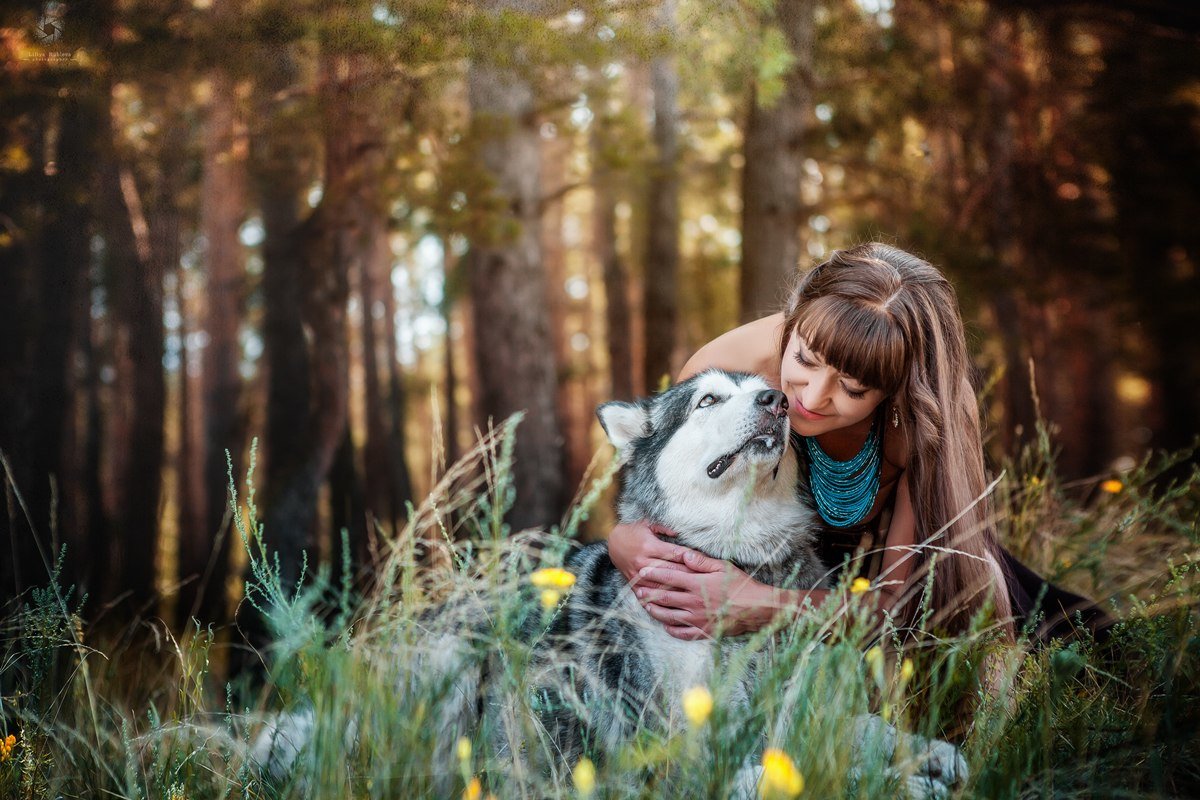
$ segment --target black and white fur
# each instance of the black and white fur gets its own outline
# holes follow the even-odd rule
[[[606,403],[596,412],[621,461],[618,515],[621,522],[648,521],[673,529],[677,542],[713,557],[730,560],[760,580],[778,586],[813,588],[821,583],[825,571],[813,548],[814,514],[799,495],[797,456],[789,445],[786,398],[758,376],[710,370],[651,398],[632,403]],[[576,583],[551,631],[554,647],[543,652],[544,662],[558,664],[549,692],[558,694],[565,685],[571,697],[555,697],[544,717],[544,727],[554,735],[556,749],[570,760],[587,746],[614,751],[636,725],[677,726],[682,723],[681,697],[688,687],[709,684],[716,646],[734,650],[742,645],[737,639],[685,641],[674,638],[641,608],[628,583],[609,558],[605,542],[585,547],[568,559],[565,567],[576,575]],[[748,686],[735,691],[735,701],[748,699]]]
[[[803,589],[820,586],[827,571],[814,552],[816,517],[802,490],[797,454],[790,445],[785,397],[757,375],[710,370],[641,401],[604,403],[597,412],[608,438],[619,451],[620,467],[617,512],[621,522],[645,520],[675,530],[674,541],[715,558],[730,560],[763,583]],[[456,708],[441,711],[446,746],[479,722],[476,711],[493,716],[494,753],[515,758],[534,752],[555,752],[558,762],[550,768],[568,767],[586,752],[594,756],[616,751],[636,727],[650,725],[666,732],[684,725],[681,701],[685,689],[710,683],[717,647],[733,650],[743,646],[737,638],[685,641],[674,638],[641,608],[628,583],[610,560],[606,542],[578,549],[564,564],[577,581],[546,632],[536,614],[530,617],[528,637],[539,642],[527,675],[534,692],[529,704],[552,747],[530,746],[511,723],[515,709],[488,682],[489,663],[471,659],[466,636],[441,633],[425,668],[457,680]],[[927,760],[909,786],[911,796],[943,795],[966,767],[951,744],[922,741]],[[293,719],[265,730],[255,748],[261,759],[290,766],[305,737],[288,736],[305,721]],[[864,736],[905,736],[877,717],[865,716],[859,722]],[[753,668],[734,679],[733,703],[748,702]],[[750,763],[739,777],[736,795],[752,796],[757,775]],[[434,756],[432,763],[453,763],[450,758]]]

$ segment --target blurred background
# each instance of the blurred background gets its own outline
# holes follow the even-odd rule
[[[876,238],[922,254],[947,272],[958,288],[978,369],[993,464],[1015,455],[1044,419],[1052,428],[1059,475],[1084,487],[1127,471],[1148,449],[1189,447],[1200,420],[1200,57],[1200,8],[1189,2],[825,0],[441,0],[308,2],[111,1],[6,5],[0,17],[0,436],[7,504],[0,518],[0,601],[39,584],[65,545],[61,581],[88,595],[89,618],[225,621],[239,598],[244,559],[229,520],[229,474],[242,486],[253,453],[257,507],[286,579],[295,580],[305,551],[339,569],[368,564],[438,478],[490,424],[525,409],[516,448],[513,529],[557,523],[603,441],[593,415],[597,403],[655,391],[703,343],[743,321],[778,310],[790,280],[837,248]],[[337,557],[344,529],[352,561]]]

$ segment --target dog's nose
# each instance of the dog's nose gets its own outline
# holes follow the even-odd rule
[[[759,391],[755,399],[756,404],[764,407],[776,416],[780,416],[785,413],[788,407],[788,402],[786,397],[782,391],[771,389]]]

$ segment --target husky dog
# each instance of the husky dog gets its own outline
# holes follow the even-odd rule
[[[797,452],[790,446],[786,396],[755,375],[711,369],[640,402],[607,402],[596,411],[609,440],[619,450],[618,518],[623,522],[646,520],[676,531],[674,541],[715,558],[729,560],[760,581],[780,587],[811,588],[822,586],[827,572],[814,550],[816,519],[800,479]],[[563,566],[576,576],[574,586],[546,631],[531,621],[528,638],[537,641],[527,673],[534,690],[529,703],[552,747],[532,749],[504,719],[512,720],[512,710],[488,682],[489,663],[470,660],[465,637],[442,634],[426,669],[455,679],[458,708],[440,711],[446,742],[477,724],[479,711],[502,721],[492,727],[494,753],[520,758],[533,750],[554,753],[559,766],[573,764],[583,753],[614,753],[640,725],[666,731],[682,726],[684,690],[709,683],[714,665],[744,645],[737,637],[686,641],[673,638],[641,608],[629,584],[610,560],[606,542],[577,549]],[[911,737],[909,752],[926,752],[915,783],[909,779],[910,796],[944,795],[966,768],[953,746]],[[261,758],[290,765],[305,736],[290,736],[304,721],[294,719],[265,731],[255,748]],[[902,734],[879,718],[865,715],[858,721],[859,739],[885,740],[888,758]],[[742,676],[722,676],[727,685],[733,679],[732,703],[748,703],[752,688],[753,664]],[[752,796],[758,776],[750,762],[737,777],[736,795]]]
[[[620,452],[618,515],[621,522],[648,520],[677,532],[674,542],[731,561],[761,581],[782,587],[811,588],[820,585],[826,570],[814,553],[814,513],[800,500],[797,455],[789,445],[786,397],[757,376],[710,370],[654,396],[634,403],[614,402],[601,405],[597,412],[609,440]],[[576,584],[549,633],[557,646],[544,650],[543,658],[564,665],[555,686],[566,686],[570,697],[551,696],[543,714],[546,729],[554,735],[556,748],[569,760],[580,755],[586,741],[602,750],[615,750],[635,725],[676,726],[682,719],[681,697],[688,687],[708,684],[717,646],[730,650],[742,646],[737,639],[685,641],[674,638],[641,608],[629,585],[610,560],[606,543],[587,546],[569,558],[565,567],[576,575]],[[745,690],[735,692],[738,701],[749,698]]]

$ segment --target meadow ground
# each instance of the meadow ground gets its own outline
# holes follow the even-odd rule
[[[765,795],[868,798],[892,796],[914,765],[913,753],[866,759],[876,767],[850,770],[856,716],[876,712],[905,729],[960,742],[971,771],[955,797],[1200,797],[1200,474],[1177,457],[1154,456],[1124,475],[1071,484],[1058,480],[1046,437],[1006,468],[995,490],[1000,536],[1016,554],[1066,586],[1100,599],[1120,621],[1103,644],[1085,639],[1042,647],[1000,648],[986,616],[964,637],[943,637],[932,631],[899,647],[895,636],[874,634],[845,583],[847,605],[753,637],[743,654],[769,650],[748,708],[735,706],[720,678],[690,695],[689,718],[667,729],[643,727],[618,754],[573,766],[556,765],[528,707],[534,701],[525,623],[547,626],[559,600],[529,580],[535,569],[557,563],[612,481],[612,470],[597,470],[564,522],[548,537],[513,537],[502,522],[510,493],[508,427],[491,436],[446,475],[384,556],[369,586],[333,585],[320,567],[301,591],[285,591],[260,536],[251,475],[235,516],[252,567],[242,609],[265,616],[274,635],[257,677],[219,679],[241,639],[237,630],[193,630],[176,639],[154,620],[141,620],[118,634],[87,624],[90,608],[54,579],[7,615],[0,644],[0,685],[4,689],[0,736],[0,798],[209,798],[612,797],[725,797],[744,759],[760,761],[767,746]],[[499,695],[512,710],[526,748],[519,762],[491,753],[487,725],[459,743],[438,742],[437,710],[453,686],[422,666],[435,608],[463,608],[471,600],[473,658],[489,658]],[[294,709],[312,709],[312,733],[286,776],[271,778],[253,765],[249,751],[266,718]],[[722,664],[715,674],[735,673],[737,664]]]

